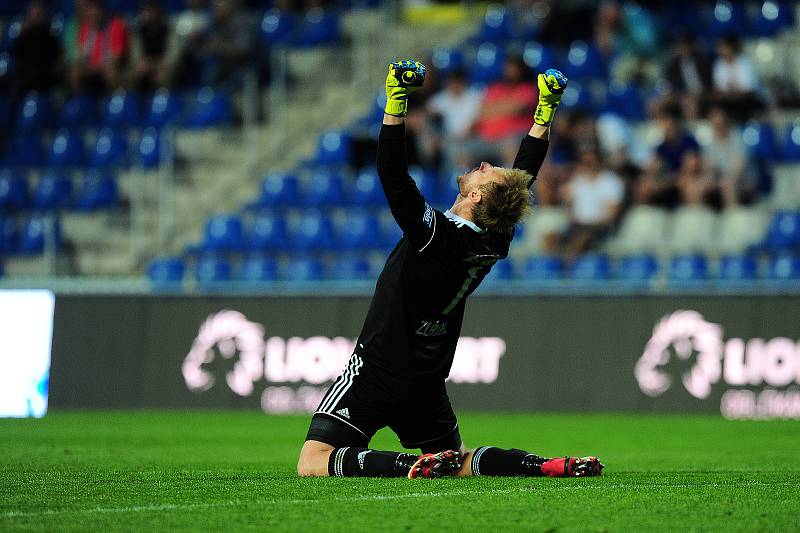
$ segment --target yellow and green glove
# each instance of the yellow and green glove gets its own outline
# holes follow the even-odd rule
[[[559,70],[553,69],[549,69],[543,74],[538,74],[537,82],[539,93],[539,99],[534,118],[534,123],[544,126],[549,126],[552,122],[558,106],[568,82],[568,79]]]
[[[385,109],[386,114],[400,117],[404,117],[407,112],[407,100],[409,95],[419,89],[423,85],[426,72],[426,68],[422,63],[411,60],[404,60],[389,64],[386,82],[386,89],[387,101]]]

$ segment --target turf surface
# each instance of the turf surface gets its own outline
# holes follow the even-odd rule
[[[279,531],[508,531],[639,531],[800,530],[800,422],[730,422],[715,417],[522,414],[465,414],[459,417],[466,444],[525,448],[548,455],[597,453],[607,465],[605,477],[584,479],[474,478],[426,480],[388,479],[298,479],[294,473],[296,456],[307,426],[306,417],[272,417],[248,412],[61,412],[36,420],[0,420],[0,531],[260,530]],[[399,449],[393,434],[381,432],[372,443],[377,449]]]

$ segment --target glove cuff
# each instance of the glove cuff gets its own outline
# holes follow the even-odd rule
[[[401,117],[406,116],[407,112],[407,100],[400,100],[388,99],[385,108],[385,114]]]
[[[558,105],[547,105],[540,103],[537,107],[535,111],[534,118],[534,122],[539,125],[545,126],[549,126],[552,122],[554,118]]]

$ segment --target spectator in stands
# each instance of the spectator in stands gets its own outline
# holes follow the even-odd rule
[[[433,96],[427,103],[427,110],[440,120],[441,141],[446,161],[451,167],[454,163],[454,155],[457,145],[468,138],[473,124],[481,106],[482,96],[481,92],[469,86],[465,73],[459,69],[449,74],[444,89]]]
[[[468,168],[480,160],[499,159],[506,167],[512,164],[519,146],[520,138],[529,130],[532,111],[535,107],[538,96],[533,77],[528,75],[527,67],[520,57],[511,57],[505,62],[502,80],[491,84],[485,93],[473,128],[476,135],[472,140],[461,145],[456,156],[457,165]]]
[[[717,46],[718,57],[713,66],[714,102],[720,106],[733,118],[738,121],[745,120],[752,117],[753,113],[763,107],[763,103],[757,92],[760,85],[759,79],[754,66],[750,59],[743,53],[740,40],[735,35],[729,35],[720,39]]]
[[[29,91],[47,91],[53,88],[58,82],[61,70],[62,49],[59,40],[52,31],[50,17],[45,4],[42,0],[34,0],[29,5],[19,34],[13,43],[11,53],[16,65],[14,74],[11,80],[11,89],[12,99],[20,98]]]
[[[151,91],[165,84],[165,59],[170,31],[168,20],[160,3],[154,0],[148,0],[142,7],[136,21],[136,27],[138,49],[137,60],[134,70],[134,86],[141,91]]]
[[[757,181],[753,170],[748,163],[747,152],[746,148],[737,129],[733,127],[726,113],[722,108],[717,107],[710,110],[709,117],[712,127],[712,140],[704,149],[704,158],[710,174],[714,187],[724,206],[729,207],[742,203],[749,203],[754,200],[757,194]]]
[[[677,182],[678,174],[683,167],[685,157],[698,154],[700,150],[699,145],[692,135],[686,131],[683,125],[680,109],[675,106],[667,106],[658,116],[659,125],[662,131],[663,140],[656,149],[655,154],[648,163],[635,186],[636,202],[670,208],[674,208],[680,202],[680,197]]]
[[[192,49],[195,44],[200,42],[203,36],[207,31],[210,24],[210,17],[206,0],[186,0],[187,9],[181,12],[175,19],[175,44],[170,51],[171,58],[167,61],[171,64],[173,85],[181,88],[197,84],[200,79],[198,72],[200,67],[197,63],[196,50]]]
[[[673,43],[673,52],[666,69],[666,78],[673,93],[674,100],[679,101],[687,118],[697,118],[703,114],[703,103],[712,86],[712,66],[710,58],[696,46],[692,38],[688,33],[676,37]]]
[[[210,24],[204,31],[195,33],[188,39],[181,58],[179,70],[182,74],[179,79],[184,80],[189,77],[186,73],[201,72],[201,81],[205,84],[226,88],[234,87],[240,83],[249,62],[254,58],[255,42],[255,28],[247,14],[240,11],[236,0],[214,0]]]
[[[676,183],[681,195],[682,204],[690,206],[697,206],[705,204],[715,207],[719,207],[719,197],[714,186],[714,182],[707,170],[703,160],[699,153],[690,152],[683,159],[682,166],[677,179]]]
[[[647,59],[657,55],[659,42],[659,30],[654,18],[647,9],[632,1],[626,2],[624,6],[615,0],[605,0],[599,5],[595,19],[594,39],[600,53],[609,63],[613,63],[614,77],[627,80],[637,80],[643,77],[657,79],[658,66]]]
[[[77,38],[77,57],[72,67],[72,83],[74,89],[102,94],[121,86],[123,82],[123,74],[129,52],[129,37],[125,20],[121,17],[108,15],[101,0],[86,0],[85,15],[78,29]]]
[[[73,16],[68,19],[65,25],[62,37],[62,42],[66,63],[70,65],[77,61],[78,57],[78,32],[80,28],[85,20],[88,6],[88,0],[76,0],[74,12]]]
[[[578,164],[571,180],[567,183],[562,192],[565,202],[569,209],[571,224],[565,235],[546,237],[546,244],[550,251],[562,251],[568,261],[598,244],[612,229],[620,214],[625,195],[625,186],[618,175],[604,167],[601,160],[599,147],[595,145],[582,145],[578,153]]]

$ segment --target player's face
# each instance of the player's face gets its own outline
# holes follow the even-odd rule
[[[481,164],[470,171],[457,177],[457,181],[461,197],[467,197],[469,193],[476,190],[482,185],[500,178],[500,169],[486,162],[482,162]]]

